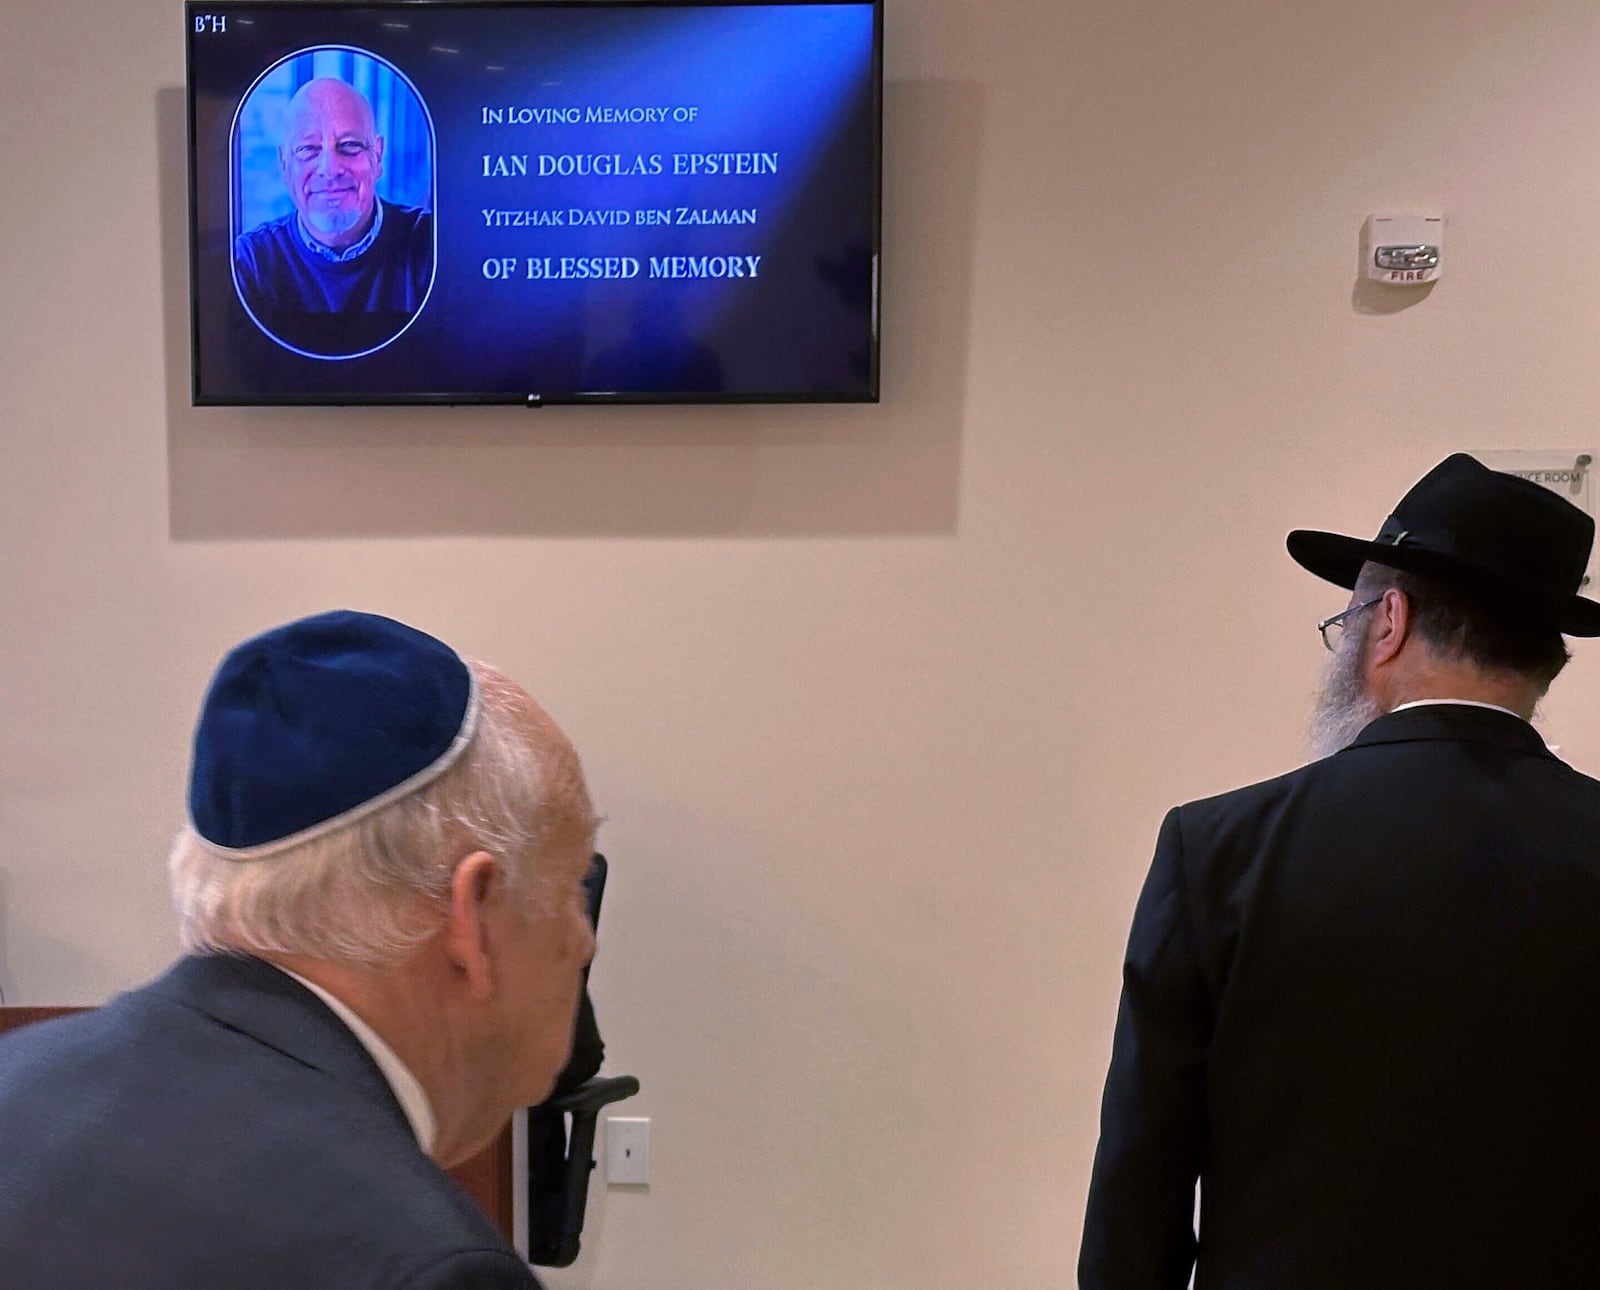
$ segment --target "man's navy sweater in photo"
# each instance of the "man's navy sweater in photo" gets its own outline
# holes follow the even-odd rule
[[[261,327],[281,343],[315,355],[344,357],[358,354],[389,341],[404,328],[423,303],[431,283],[433,264],[432,223],[430,211],[382,202],[382,223],[371,245],[354,257],[339,261],[308,249],[295,212],[261,225],[235,239],[235,276],[242,300]]]

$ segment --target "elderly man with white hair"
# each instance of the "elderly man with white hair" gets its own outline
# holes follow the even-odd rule
[[[576,751],[546,713],[513,681],[416,630],[380,616],[339,611],[291,623],[243,643],[220,664],[197,722],[188,823],[171,851],[171,879],[187,954],[161,978],[92,1012],[19,1030],[0,1043],[0,1282],[30,1290],[350,1287],[535,1287],[531,1271],[443,1171],[487,1145],[515,1108],[541,1102],[568,1058],[583,970],[594,950],[581,887],[597,825]]]
[[[360,92],[337,78],[319,77],[303,85],[289,102],[278,152],[279,167],[293,210],[241,234],[234,246],[234,276],[241,300],[258,325],[281,344],[316,358],[347,358],[381,346],[404,330],[426,299],[434,273],[432,212],[383,200],[376,191],[384,172],[386,139],[378,133],[371,106]]]

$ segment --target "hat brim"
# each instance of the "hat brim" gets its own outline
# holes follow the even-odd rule
[[[1363,565],[1369,561],[1408,572],[1460,582],[1465,580],[1482,585],[1484,575],[1472,567],[1427,549],[1374,542],[1323,531],[1293,530],[1286,539],[1287,551],[1296,563],[1318,577],[1346,589],[1353,589]],[[1575,595],[1530,600],[1524,589],[1506,588],[1502,589],[1548,619],[1562,634],[1579,637],[1600,637],[1600,603]]]

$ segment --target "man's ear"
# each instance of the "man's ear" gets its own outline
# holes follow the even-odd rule
[[[464,979],[470,997],[480,1002],[492,995],[494,978],[493,950],[488,912],[491,905],[500,898],[504,877],[498,861],[486,851],[475,851],[457,865],[451,880],[444,944],[447,958]]]
[[[1390,588],[1383,593],[1381,603],[1374,608],[1368,654],[1369,666],[1379,667],[1392,661],[1401,651],[1409,637],[1412,626],[1411,603],[1405,594],[1396,588]]]
[[[385,136],[375,136],[374,147],[376,163],[375,180],[383,177],[383,165],[385,146]]]

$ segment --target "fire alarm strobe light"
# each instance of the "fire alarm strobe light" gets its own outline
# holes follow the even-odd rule
[[[1437,280],[1441,271],[1444,222],[1442,215],[1408,215],[1376,214],[1369,217],[1363,229],[1363,260],[1365,277],[1388,284],[1420,285]]]

